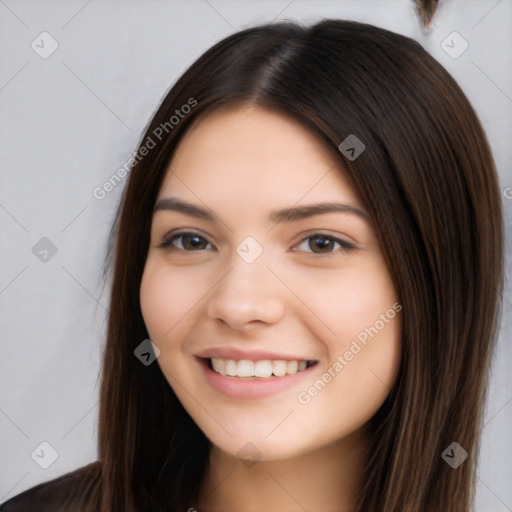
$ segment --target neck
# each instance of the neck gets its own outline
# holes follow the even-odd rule
[[[363,433],[358,431],[329,445],[291,459],[272,461],[259,461],[247,463],[213,446],[210,455],[210,463],[201,488],[199,504],[196,508],[200,512],[253,512],[296,511],[313,510],[317,512],[354,512],[357,493],[360,487],[367,443]]]

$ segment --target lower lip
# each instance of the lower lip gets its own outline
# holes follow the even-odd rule
[[[205,360],[197,357],[195,357],[204,372],[208,383],[216,390],[223,394],[232,398],[249,399],[255,399],[268,397],[290,388],[303,380],[309,378],[318,365],[318,363],[298,373],[281,377],[257,378],[250,379],[235,377],[225,376],[211,369]]]

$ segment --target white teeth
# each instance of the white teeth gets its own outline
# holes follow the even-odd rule
[[[226,371],[228,376],[236,376],[237,374],[237,364],[235,360],[229,359],[231,360],[227,360],[226,365]]]
[[[256,361],[254,364],[254,376],[258,377],[267,378],[271,376],[272,375],[273,367],[272,362],[269,360],[262,360],[260,361]]]
[[[293,375],[306,369],[307,365],[307,361],[303,360],[300,361],[296,360],[291,361],[281,360],[262,360],[256,361],[215,358],[211,358],[211,363],[213,370],[223,375],[234,377],[250,378],[254,377],[263,378],[270,378],[271,376],[282,377],[286,375]]]
[[[237,369],[237,376],[242,377],[250,377],[254,376],[254,362],[253,362],[249,360],[241,360],[238,362]]]
[[[221,361],[217,358],[212,358],[211,361],[211,363],[213,370],[220,373],[220,366],[219,361]]]
[[[222,374],[222,375],[226,375],[227,374],[226,369],[226,360],[218,358],[213,358],[212,360],[211,358],[212,364],[212,366],[215,371]]]
[[[294,360],[295,361],[287,361],[286,366],[286,373],[289,374],[293,374],[297,373],[298,369],[298,361]]]
[[[287,374],[287,362],[283,360],[278,360],[273,362],[272,367],[273,374],[278,377],[281,377]]]

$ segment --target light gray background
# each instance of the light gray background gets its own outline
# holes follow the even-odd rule
[[[456,78],[479,114],[491,143],[500,175],[510,251],[510,228],[512,213],[512,117],[512,0],[442,0],[432,33],[423,33],[410,0],[363,1],[247,0],[131,1],[38,1],[0,0],[0,160],[2,172],[0,195],[1,250],[0,293],[2,334],[0,344],[0,502],[38,483],[60,475],[96,459],[96,428],[99,367],[105,327],[108,290],[103,290],[101,272],[107,235],[121,192],[121,184],[100,201],[92,193],[130,157],[145,126],[167,89],[193,60],[219,39],[241,28],[278,19],[296,19],[311,23],[323,17],[338,17],[368,22],[415,38]],[[512,311],[510,286],[507,289],[498,355],[495,360],[479,472],[476,512],[512,512],[512,409],[511,346],[508,342]],[[440,44],[455,30],[470,44],[467,50],[455,60],[446,53]],[[30,46],[43,30],[49,32],[59,45],[52,55],[44,60]],[[30,455],[45,440],[58,452],[58,457],[48,469],[42,469]],[[42,263],[31,250],[42,237],[48,237],[57,247],[56,255]]]

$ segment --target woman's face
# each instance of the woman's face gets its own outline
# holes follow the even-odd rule
[[[376,412],[393,385],[400,359],[400,304],[374,232],[360,202],[342,174],[341,166],[318,138],[300,124],[276,112],[253,107],[215,111],[189,130],[174,153],[157,199],[151,230],[151,241],[140,289],[141,308],[150,338],[160,351],[157,361],[174,392],[204,434],[220,449],[239,458],[277,460],[298,456],[330,445],[359,430]]]

